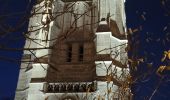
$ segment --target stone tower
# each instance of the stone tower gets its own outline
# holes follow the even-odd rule
[[[84,100],[85,97],[88,100],[92,100],[97,94],[100,88],[100,92],[105,89],[106,83],[103,87],[100,78],[105,76],[102,71],[98,70],[97,65],[102,62],[101,59],[98,59],[98,56],[106,56],[112,52],[110,51],[105,51],[101,53],[98,53],[100,50],[122,44],[128,42],[125,40],[120,40],[125,36],[125,32],[126,28],[125,24],[124,1],[122,0],[38,0],[36,5],[33,8],[32,12],[34,15],[30,18],[29,29],[30,33],[26,35],[29,37],[26,41],[25,48],[37,48],[33,50],[24,51],[23,58],[22,60],[30,62],[25,64],[21,64],[21,67],[18,84],[16,92],[15,100],[23,100],[24,98],[30,100]],[[118,60],[123,60],[119,56]],[[104,30],[108,28],[110,30]],[[89,92],[87,97],[87,91]],[[102,19],[106,19],[102,21]]]

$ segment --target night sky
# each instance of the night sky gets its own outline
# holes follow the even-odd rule
[[[170,11],[169,6],[170,4],[168,0],[157,0],[126,0],[127,27],[132,29],[139,29],[140,31],[135,32],[132,35],[133,38],[129,39],[132,41],[132,46],[135,46],[135,42],[139,41],[139,46],[135,55],[133,52],[129,52],[130,57],[134,56],[137,58],[148,58],[144,59],[144,63],[141,63],[137,66],[139,67],[137,71],[130,72],[136,77],[140,74],[142,74],[148,70],[147,65],[148,63],[152,63],[152,74],[150,74],[146,77],[140,78],[134,83],[132,85],[132,91],[135,96],[134,100],[148,100],[152,94],[155,88],[159,83],[160,77],[154,73],[160,65],[168,65],[160,61],[162,57],[163,52],[170,49],[169,40],[168,42],[167,37],[170,37],[169,30],[170,15],[169,11]],[[20,62],[19,61],[21,57],[23,51],[8,51],[2,49],[4,48],[22,48],[24,45],[24,38],[22,34],[27,30],[28,22],[28,18],[30,10],[32,3],[30,4],[28,3],[32,0],[0,0],[0,69],[0,100],[13,100],[17,83],[19,71]],[[153,100],[170,100],[169,93],[170,84],[166,80],[170,78],[167,74],[166,77],[162,80],[165,80],[161,83],[161,87],[158,90],[153,96]]]
[[[26,32],[28,24],[28,18],[30,10],[32,3],[28,2],[32,0],[0,0],[0,100],[13,100],[18,78],[20,62],[19,61],[21,57],[22,53],[22,51],[9,51],[1,49],[3,48],[22,48],[24,45],[24,41],[25,39],[22,34],[24,33],[22,32]]]
[[[170,1],[166,0],[127,0],[126,5],[127,24],[127,28],[133,30],[131,31],[135,31],[133,33],[129,35],[129,43],[131,48],[128,53],[129,59],[139,61],[138,59],[142,59],[144,61],[140,61],[136,66],[137,69],[132,68],[132,66],[130,66],[131,70],[131,74],[135,81],[133,82],[132,83],[131,89],[135,100],[170,100],[170,83],[169,78],[170,80],[169,73],[170,71],[163,71],[163,72],[160,77],[156,72],[160,65],[161,66],[170,66],[170,60],[166,59],[166,60],[162,62],[161,60],[163,57],[164,51],[166,51],[170,50],[170,11]]]

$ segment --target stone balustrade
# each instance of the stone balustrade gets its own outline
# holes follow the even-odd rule
[[[55,93],[70,92],[92,92],[96,91],[96,83],[94,82],[90,82],[92,83],[48,83],[46,86],[46,92],[49,93]]]

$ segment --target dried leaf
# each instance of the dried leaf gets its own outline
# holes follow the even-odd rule
[[[115,59],[112,59],[112,64],[117,66],[118,67],[122,68],[126,68],[128,67],[124,64],[123,64],[119,61]]]
[[[141,58],[139,59],[138,60],[138,61],[143,62],[145,61],[143,60],[145,59]]]
[[[134,61],[132,59],[128,59],[128,61],[132,63]]]
[[[161,66],[157,69],[156,73],[160,76],[162,75],[159,73],[162,73],[166,67],[167,66]]]
[[[164,54],[162,60],[161,58],[162,63],[166,58],[168,53],[167,51],[164,51]]]
[[[147,65],[150,69],[152,67],[153,63],[147,63]]]
[[[139,31],[137,28],[133,30],[133,33],[137,32],[138,31]]]
[[[127,78],[128,83],[131,84],[133,80],[132,81],[132,76],[130,75],[128,75]]]
[[[133,34],[133,32],[131,28],[128,29],[130,34]]]
[[[107,75],[106,78],[106,79],[109,84],[112,80],[112,75]]]
[[[169,60],[170,58],[170,50],[169,49],[167,56]]]

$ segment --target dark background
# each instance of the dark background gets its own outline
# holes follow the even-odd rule
[[[33,3],[33,1],[29,0],[0,0],[0,100],[13,100],[15,93],[15,89],[16,89],[19,72],[19,68],[20,64],[19,59],[20,61],[21,57],[23,51],[7,50],[3,50],[3,48],[23,48],[25,41],[24,42],[25,39],[23,35],[22,34],[27,31],[29,13]]]
[[[143,59],[143,61],[141,61],[137,64],[133,63],[130,63],[130,70],[133,80],[131,87],[132,92],[134,95],[134,99],[137,100],[170,100],[170,83],[169,79],[170,79],[169,75],[170,71],[163,71],[160,77],[156,72],[160,65],[161,66],[170,66],[170,60],[166,59],[166,60],[162,62],[161,59],[163,56],[164,51],[166,51],[170,50],[170,1],[168,0],[127,0],[126,4],[127,26],[127,27],[132,29],[133,30],[138,29],[138,31],[134,32],[128,36],[129,39],[130,49],[128,54],[129,58],[138,61],[138,59]],[[133,68],[134,64],[136,67],[136,69]]]
[[[137,65],[138,69],[136,70],[131,69],[131,73],[133,77],[137,79],[137,81],[133,82],[131,88],[134,95],[134,100],[149,100],[153,94],[153,98],[151,100],[170,100],[170,90],[169,77],[166,72],[163,79],[162,79],[155,73],[157,69],[160,65],[168,65],[168,63],[161,62],[160,59],[162,58],[163,52],[170,49],[170,44],[167,38],[170,38],[170,33],[169,25],[170,19],[168,14],[170,6],[169,0],[163,1],[165,0],[126,0],[127,27],[133,29],[140,29],[140,31],[135,32],[129,36],[129,40],[132,48],[135,48],[130,50],[128,55],[130,59],[135,58],[135,59],[142,58],[144,59],[144,62]],[[24,45],[24,39],[23,32],[26,32],[28,24],[28,18],[30,10],[34,1],[28,0],[0,0],[0,100],[13,100],[17,83],[19,71],[20,62],[18,61],[21,59],[22,51],[8,51],[2,48],[22,48]],[[148,64],[152,64],[152,68],[151,66],[148,70]],[[157,87],[157,91],[154,94],[153,93]],[[143,77],[138,77],[141,75]],[[149,73],[151,74],[144,74]]]

